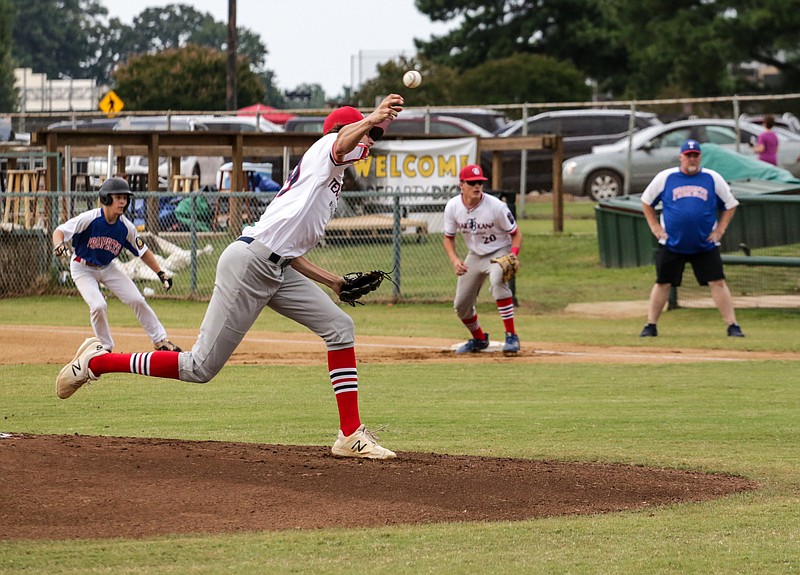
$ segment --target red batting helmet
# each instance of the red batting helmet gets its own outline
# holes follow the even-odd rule
[[[363,114],[358,110],[350,106],[345,106],[337,109],[330,113],[325,120],[323,126],[323,135],[327,134],[336,128],[357,122],[364,118]]]

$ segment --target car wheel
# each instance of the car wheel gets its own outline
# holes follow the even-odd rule
[[[602,169],[591,173],[588,178],[584,188],[585,195],[590,196],[593,200],[598,201],[615,197],[621,195],[623,186],[622,176],[616,172],[606,169]]]

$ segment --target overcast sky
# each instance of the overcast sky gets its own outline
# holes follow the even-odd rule
[[[415,8],[413,0],[346,0],[342,2],[327,0],[237,0],[237,26],[247,28],[259,34],[268,51],[265,68],[275,71],[277,85],[281,90],[292,89],[302,83],[319,83],[329,97],[340,95],[344,86],[357,86],[372,75],[376,64],[393,58],[402,53],[409,57],[415,54],[413,38],[428,39],[433,35],[442,35],[454,27],[456,23],[433,23]],[[228,16],[228,0],[182,0],[162,1],[100,0],[112,16],[130,25],[134,17],[149,7],[162,7],[172,4],[190,4],[198,11],[212,14],[215,20],[227,23]]]

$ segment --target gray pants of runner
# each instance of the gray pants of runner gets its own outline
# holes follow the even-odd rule
[[[221,254],[217,267],[214,290],[196,341],[190,352],[181,353],[179,357],[179,374],[182,381],[204,383],[210,381],[223,367],[263,309],[267,307],[307,327],[325,341],[328,351],[354,347],[354,324],[352,318],[339,308],[319,286],[290,267],[282,268],[268,259],[270,252],[262,243],[255,241],[249,244],[235,240]]]
[[[464,261],[469,270],[463,275],[458,277],[454,306],[457,317],[462,320],[474,317],[477,313],[475,305],[481,288],[487,277],[489,278],[491,293],[494,301],[514,296],[508,284],[502,281],[503,272],[499,265],[491,263],[490,259],[510,253],[507,247],[494,253],[482,256],[469,252]]]

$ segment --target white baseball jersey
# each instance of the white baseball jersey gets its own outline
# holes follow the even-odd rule
[[[333,149],[338,133],[330,133],[313,144],[304,155],[258,222],[253,226],[244,229],[242,235],[252,237],[264,244],[274,253],[287,258],[303,256],[318,244],[325,232],[325,228],[335,212],[342,187],[344,171],[349,164],[364,158],[369,154],[369,148],[360,142],[345,158],[343,163],[336,162],[333,155]]]
[[[461,232],[469,252],[482,256],[493,254],[504,248],[509,252],[512,242],[511,235],[517,231],[517,224],[507,205],[499,199],[484,192],[479,203],[474,208],[468,208],[464,203],[461,194],[450,199],[446,205],[444,213],[444,235],[450,238],[454,238],[457,232]]]

